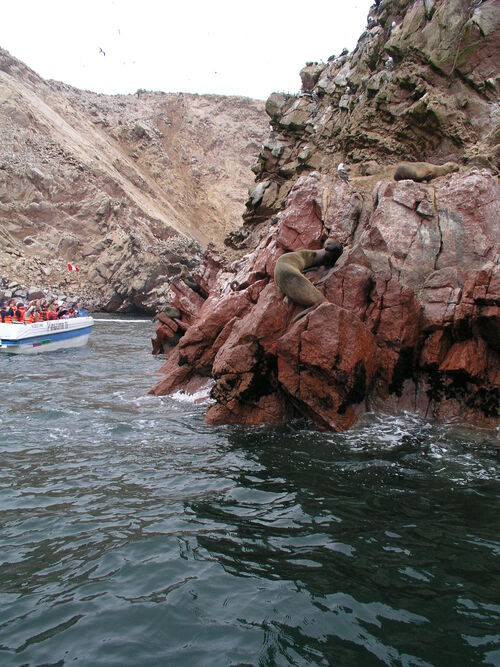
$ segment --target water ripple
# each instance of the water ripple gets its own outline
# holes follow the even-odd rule
[[[357,429],[342,434],[320,433],[298,422],[279,428],[209,427],[203,423],[203,406],[146,394],[160,362],[149,354],[150,323],[99,321],[88,348],[28,359],[0,357],[0,387],[5,398],[0,410],[2,432],[0,494],[0,664],[165,665],[459,665],[500,664],[498,584],[498,446],[491,434],[452,425],[436,426],[409,414],[396,418],[370,414]]]

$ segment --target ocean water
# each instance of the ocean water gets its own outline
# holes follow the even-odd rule
[[[320,433],[300,422],[280,428],[209,427],[203,423],[204,407],[178,399],[147,396],[161,362],[150,355],[151,322],[111,319],[96,323],[88,347],[31,357],[0,356],[0,665],[266,666],[311,665],[500,665],[499,488],[499,443],[494,434],[452,425],[434,425],[408,414],[396,418],[370,414],[356,429],[344,434]]]

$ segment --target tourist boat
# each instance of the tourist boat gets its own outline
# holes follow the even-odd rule
[[[80,316],[71,318],[36,322],[31,324],[15,323],[0,323],[0,352],[20,354],[32,354],[60,349],[81,347],[85,345],[92,330],[94,322],[93,318],[89,316]]]

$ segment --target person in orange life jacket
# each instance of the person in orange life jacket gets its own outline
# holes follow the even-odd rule
[[[1,317],[1,322],[4,323],[11,323],[14,316],[14,309],[13,305],[14,303],[12,299],[5,308],[5,304],[0,311]]]
[[[41,307],[43,320],[47,321],[51,318],[49,316],[54,299],[50,301],[43,301]]]
[[[46,300],[43,300],[40,304],[41,315],[41,319],[45,321],[49,319],[48,314],[49,316],[49,308],[50,304],[49,302],[48,304]]]
[[[47,314],[47,319],[50,320],[56,320],[57,318],[57,316],[56,307],[54,303],[52,303],[49,308]]]
[[[25,311],[24,304],[21,302],[19,302],[16,307],[15,313],[15,317],[17,322],[24,323],[24,319]]]
[[[36,301],[30,301],[29,306],[26,310],[24,319],[25,323],[30,324],[34,322],[35,320],[35,314],[36,308],[37,306]]]

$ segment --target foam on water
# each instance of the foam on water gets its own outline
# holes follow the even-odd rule
[[[178,391],[173,393],[170,397],[171,398],[182,403],[199,404],[206,404],[211,402],[210,396],[210,392],[214,382],[208,382],[205,386],[201,388],[197,391],[192,393],[187,393],[183,391]]]

